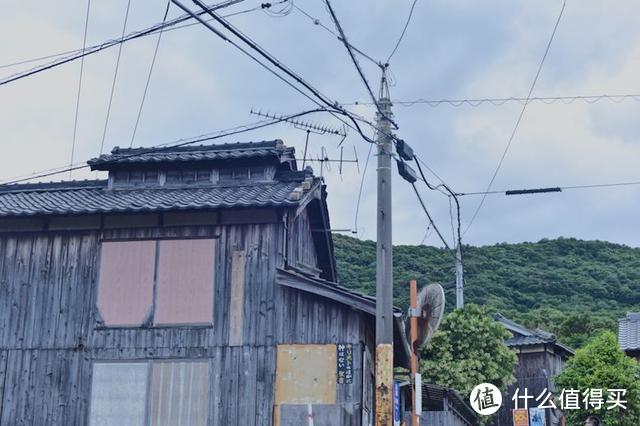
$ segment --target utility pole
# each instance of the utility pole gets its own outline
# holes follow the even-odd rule
[[[462,260],[462,256],[460,244],[459,242],[456,248],[456,267],[455,271],[456,277],[456,309],[460,309],[464,307],[464,302],[463,287],[464,283],[463,274],[464,274]]]
[[[391,426],[393,419],[393,286],[392,261],[392,199],[391,195],[392,161],[393,146],[391,135],[391,121],[392,117],[390,96],[386,79],[386,67],[383,67],[380,91],[378,103],[380,110],[376,116],[376,122],[377,134],[376,139],[378,160],[377,165],[377,225],[376,302],[376,426]]]

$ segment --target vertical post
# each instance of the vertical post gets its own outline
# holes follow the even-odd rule
[[[461,248],[459,243],[456,248],[456,267],[455,271],[456,275],[456,309],[460,309],[464,307],[464,303],[463,286],[464,282],[463,277],[464,272],[463,269]]]
[[[387,86],[385,74],[383,70],[379,103],[381,113],[377,114],[376,119],[377,135],[376,139],[378,159],[377,168],[377,227],[376,302],[376,426],[391,426],[393,419],[393,286],[392,263],[392,217],[391,210],[392,206],[391,191],[392,140],[390,136],[391,132],[391,102],[384,90]]]
[[[410,368],[412,396],[412,426],[420,425],[419,420],[420,413],[417,412],[416,395],[416,391],[415,387],[416,381],[416,375],[418,371],[417,343],[418,337],[418,319],[417,312],[418,308],[417,295],[417,280],[410,280],[410,305],[411,309],[410,324],[410,336],[411,358]]]

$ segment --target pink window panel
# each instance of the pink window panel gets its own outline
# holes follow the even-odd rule
[[[214,273],[215,264],[214,239],[193,239],[189,240],[166,240],[160,242],[158,267],[156,308],[154,322],[156,324],[209,324],[213,323]]]
[[[152,305],[156,242],[147,240],[143,241],[113,242],[103,242],[101,252],[98,297],[98,307],[101,315],[106,325],[125,326],[132,326],[141,325],[149,313]]]

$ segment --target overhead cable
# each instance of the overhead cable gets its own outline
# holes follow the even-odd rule
[[[322,23],[319,19],[311,15],[306,11],[294,3],[292,3],[294,8],[307,17],[313,24],[322,28],[342,42],[346,41],[340,37],[340,35],[335,32],[330,28]],[[349,43],[349,46],[356,52],[368,60],[375,65],[379,66],[381,62],[376,60],[369,55],[365,53],[360,49]]]
[[[411,21],[413,14],[415,6],[416,6],[417,0],[414,0],[410,9],[410,11],[400,36],[395,45],[393,49],[387,59],[386,61],[387,65],[398,49],[405,35],[407,29]]]
[[[12,67],[29,63],[37,62],[48,59],[55,58],[81,52],[83,49],[73,49],[65,51],[38,57],[0,65],[0,69]],[[181,25],[172,24],[170,20],[165,25],[157,27],[157,28],[150,32],[146,32],[139,37],[144,37],[155,34],[162,30],[165,34],[177,30],[192,27],[201,24],[198,22],[194,22]],[[223,15],[224,18],[228,18],[260,10],[268,10],[275,5],[289,2],[291,0],[281,0],[274,3],[263,3],[257,6],[231,13]],[[219,8],[229,6],[233,4],[241,2],[246,0],[237,0],[233,2],[224,2],[221,7],[220,4],[212,6]],[[86,49],[92,49],[101,45],[94,45]],[[212,18],[208,18],[207,22],[212,21]],[[117,40],[128,41],[123,38]],[[191,19],[190,15],[187,19]]]
[[[364,140],[370,143],[376,143],[364,134],[358,122],[350,112],[346,110],[337,102],[329,98],[282,63],[280,61],[235,27],[226,20],[211,10],[207,10],[206,13],[213,18],[232,34],[263,58],[278,69],[282,71],[289,77],[309,91],[311,95],[305,92],[271,68],[254,55],[234,41],[230,39],[204,20],[198,15],[185,6],[179,0],[170,0],[176,5],[189,14],[190,14],[204,26],[225,41],[229,43],[274,75],[317,105],[323,107],[329,107],[328,112],[349,127],[355,130],[362,136]],[[199,0],[191,0],[202,9],[205,5]],[[351,120],[351,124],[337,115],[340,114]]]
[[[271,120],[262,120],[252,123],[217,132],[198,136],[193,138],[183,139],[158,145],[143,149],[139,149],[134,153],[118,157],[118,161],[146,154],[189,145],[235,135],[277,124],[291,119],[318,112],[329,112],[323,108],[308,110]],[[78,163],[73,166],[56,169],[49,169],[34,173],[25,177],[13,178],[0,182],[0,185],[10,185],[31,180],[52,176],[89,167],[87,163]]]
[[[389,117],[384,114],[370,85],[353,52],[338,18],[333,9],[330,0],[325,0],[325,4],[340,36],[340,38],[348,53],[360,77],[377,109],[378,113],[397,129],[398,127],[396,123]]]
[[[75,154],[76,140],[77,135],[78,119],[79,114],[82,85],[84,65],[84,56],[81,59],[77,93],[76,100],[73,133],[71,150],[70,159],[70,168],[73,164]],[[86,43],[88,30],[89,17],[90,13],[91,0],[87,0],[87,4],[85,21],[83,41],[83,52],[86,47]],[[72,174],[72,170],[70,170],[69,175],[71,178]]]
[[[566,186],[559,186],[539,188],[523,189],[501,190],[487,191],[467,192],[457,193],[458,196],[489,195],[503,194],[504,195],[525,195],[545,193],[562,192],[567,190],[582,189],[607,188],[616,187],[636,186],[640,185],[640,181],[630,181],[626,182],[594,184]]]
[[[164,23],[159,23],[145,29],[134,32],[129,34],[123,38],[112,39],[99,44],[88,47],[84,49],[74,51],[69,55],[48,63],[40,65],[30,69],[13,74],[3,79],[0,79],[0,86],[37,74],[87,56],[101,51],[122,43],[158,32],[162,29],[170,27],[192,18],[193,14],[186,14]],[[209,6],[210,9],[215,10],[238,3],[245,0],[229,0],[216,5]],[[198,15],[206,14],[205,10],[198,12]]]
[[[514,139],[527,107],[529,103],[529,99],[532,95],[550,49],[566,6],[566,0],[564,0],[551,34],[533,80],[525,101],[503,152],[487,186],[486,191],[490,191]],[[478,214],[482,208],[486,199],[486,195],[483,196],[472,216],[463,234],[466,234],[474,222]]]
[[[576,101],[582,101],[589,104],[593,104],[603,100],[607,100],[613,103],[621,103],[627,100],[640,101],[640,94],[616,94],[612,95],[602,94],[600,95],[554,96],[525,98],[519,97],[492,98],[456,99],[433,99],[431,100],[422,98],[408,101],[405,101],[396,99],[392,101],[394,105],[398,105],[406,107],[412,107],[418,105],[427,105],[431,107],[438,107],[444,105],[455,107],[467,106],[474,107],[478,107],[485,104],[490,104],[494,106],[502,106],[508,103],[519,103],[523,105],[526,103],[540,102],[546,104],[554,104],[560,102],[566,105],[574,103]],[[342,105],[375,105],[371,102],[365,101],[354,101],[356,102],[344,103]]]
[[[130,147],[132,147],[134,142],[140,120],[145,102],[150,82],[157,56],[163,32],[161,29],[158,35],[149,69],[147,76],[145,85],[140,105],[138,111],[130,143]],[[164,24],[166,21],[171,3],[171,0],[168,0],[164,14],[163,21]]]
[[[119,45],[111,88],[103,131],[102,137],[100,145],[99,156],[103,152],[110,116],[111,109],[118,73],[122,50],[124,45],[123,43],[119,44]],[[121,37],[122,38],[124,37],[126,29],[129,13],[130,10],[131,0],[128,0],[126,8],[124,20]]]

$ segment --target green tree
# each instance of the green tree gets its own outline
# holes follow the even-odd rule
[[[468,304],[462,309],[456,310],[445,316],[438,332],[420,353],[421,362],[420,367],[424,380],[452,388],[467,397],[477,384],[488,382],[503,390],[513,379],[513,373],[517,360],[517,355],[504,344],[504,340],[510,336],[507,330],[488,315],[485,309],[473,304]]]
[[[593,339],[581,349],[577,350],[575,356],[569,360],[563,372],[555,377],[555,383],[561,389],[573,389],[583,392],[590,389],[603,389],[605,393],[607,389],[626,389],[627,392],[623,399],[627,401],[627,409],[616,408],[608,410],[606,405],[598,410],[565,410],[569,425],[581,425],[591,414],[599,417],[605,426],[636,426],[640,424],[640,368],[638,363],[625,355],[618,345],[615,335],[610,332],[604,332]]]

